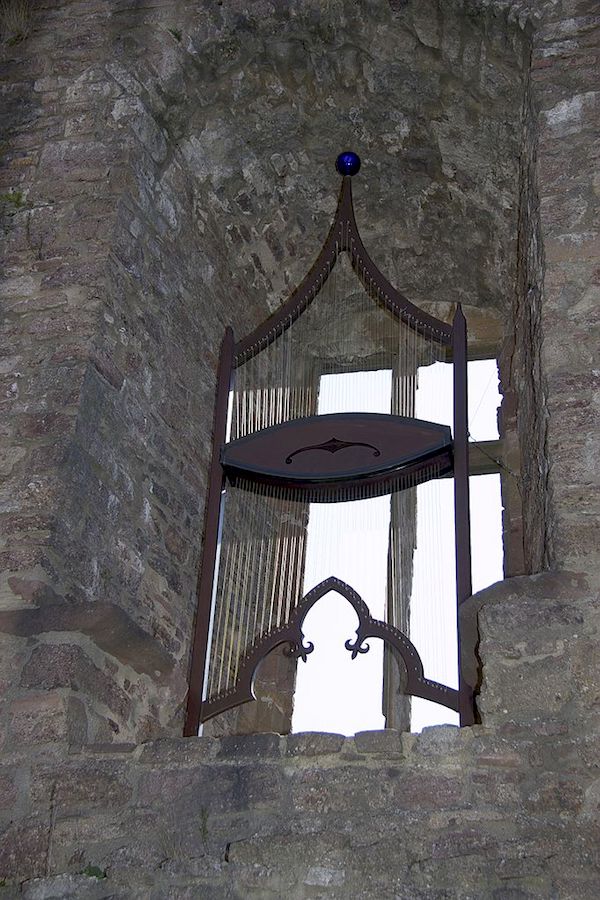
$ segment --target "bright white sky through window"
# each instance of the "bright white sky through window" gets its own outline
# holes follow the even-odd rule
[[[381,710],[383,643],[378,640],[369,640],[370,651],[354,660],[344,646],[346,639],[354,638],[358,621],[353,609],[341,595],[330,592],[316,604],[305,619],[304,632],[307,640],[312,640],[316,648],[304,664],[299,662],[294,703],[293,729],[353,734],[358,730],[381,729],[386,726]],[[328,504],[311,504],[309,518],[303,594],[330,575],[338,577],[356,590],[367,603],[372,616],[382,619],[385,605],[390,500],[385,496],[367,500]],[[349,411],[389,413],[391,392],[391,370],[325,376],[321,378],[318,406],[318,414]]]
[[[383,728],[382,699],[383,642],[369,639],[370,652],[353,660],[343,643],[356,635],[357,618],[347,600],[331,592],[315,605],[304,622],[304,634],[316,647],[306,663],[299,662],[292,731],[321,731],[353,734],[357,731]],[[421,485],[418,490],[418,525],[411,607],[410,637],[422,656],[426,676],[457,687],[452,479]],[[384,618],[390,501],[388,497],[334,504],[311,504],[303,594],[331,574],[347,582],[363,597],[374,617]],[[474,592],[502,578],[501,505],[499,475],[471,477],[473,585]],[[322,376],[318,409],[319,414],[349,411],[390,413],[391,374],[390,370]],[[499,401],[497,368],[494,360],[469,362],[469,428],[473,440],[491,440],[498,437],[496,412]],[[438,363],[418,371],[417,417],[452,425],[452,365]],[[431,724],[459,722],[456,714],[436,704],[413,697],[411,724],[413,732]]]

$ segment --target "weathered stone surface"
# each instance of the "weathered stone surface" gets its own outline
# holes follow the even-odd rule
[[[72,805],[84,804],[90,807],[107,805],[112,808],[126,803],[131,799],[132,791],[125,777],[127,769],[126,762],[120,766],[112,760],[86,760],[85,765],[79,765],[74,761],[65,763],[57,780],[58,771],[53,768],[46,770],[42,766],[30,783],[29,788],[32,800],[36,803],[53,802],[67,809]]]
[[[84,707],[80,700],[66,692],[60,691],[46,691],[38,694],[31,693],[19,700],[14,700],[10,707],[11,720],[10,724],[12,740],[17,744],[26,745],[33,743],[60,742],[82,744],[87,742],[87,723]]]
[[[221,749],[222,754],[226,756],[253,757],[279,757],[281,754],[281,739],[279,734],[263,733],[246,736],[235,736],[227,737],[222,740]]]
[[[16,803],[17,795],[17,787],[15,781],[14,773],[10,771],[5,775],[0,768],[0,808],[11,807]]]
[[[262,896],[310,896],[313,890],[334,898],[349,890],[361,897],[383,896],[391,890],[405,897],[431,896],[431,890],[453,898],[502,896],[508,890],[535,897],[560,896],[571,876],[580,896],[594,898],[600,879],[596,821],[598,802],[597,742],[568,737],[516,725],[502,737],[492,728],[433,728],[409,739],[403,759],[385,760],[376,733],[358,737],[362,752],[351,760],[336,748],[318,756],[256,757],[250,746],[242,759],[234,740],[188,739],[182,742],[182,766],[171,755],[176,743],[162,741],[145,747],[142,754],[105,749],[100,760],[89,749],[73,754],[67,765],[60,757],[22,760],[31,794],[13,813],[19,823],[10,827],[2,845],[8,872],[18,881],[22,869],[15,865],[10,849],[16,839],[43,840],[46,878],[26,881],[20,890],[24,896],[77,896],[77,888],[87,896],[114,897],[175,895],[238,896],[246,890]],[[45,827],[29,816],[29,803],[48,809]],[[137,785],[133,795],[125,785]]]
[[[293,756],[299,755],[312,757],[337,753],[341,750],[344,744],[344,737],[340,734],[316,733],[304,733],[291,735],[286,739],[285,751],[286,755]]]
[[[7,186],[13,195],[6,251],[7,446],[6,523],[15,537],[2,562],[7,611],[40,604],[48,587],[54,604],[117,606],[168,660],[168,674],[133,632],[120,646],[91,635],[108,653],[162,672],[139,680],[125,704],[118,675],[113,690],[99,677],[99,693],[81,678],[90,723],[108,715],[116,740],[143,739],[166,729],[178,734],[184,704],[218,349],[224,326],[231,322],[240,336],[256,325],[301,280],[329,225],[338,186],[332,162],[341,145],[354,145],[363,155],[365,177],[355,187],[357,215],[376,260],[411,298],[447,318],[458,298],[473,315],[472,336],[480,352],[497,352],[514,283],[519,128],[527,37],[502,15],[483,19],[437,2],[396,7],[387,2],[317,5],[298,1],[293,4],[173,6],[72,5],[35,12],[30,36],[9,52],[8,68],[18,73],[8,119]],[[293,668],[285,692],[264,673],[260,703],[207,727],[207,731],[285,730],[290,716]],[[33,502],[52,514],[39,530],[18,527],[14,515],[32,511]],[[99,739],[99,723],[90,728],[90,738]],[[41,629],[53,627],[40,613]]]
[[[594,898],[600,894],[598,604],[598,237],[598,12],[595,0],[316,2],[201,4],[59,1],[34,6],[27,39],[3,45],[2,198],[3,255],[0,420],[1,521],[0,794],[0,894],[18,897],[232,897]],[[224,326],[232,321],[239,336],[255,325],[303,275],[330,223],[337,187],[330,162],[342,145],[357,147],[365,164],[355,192],[358,218],[374,257],[406,293],[442,317],[463,302],[477,353],[502,351],[507,571],[521,574],[551,564],[566,571],[508,581],[470,600],[472,634],[484,674],[478,700],[483,724],[470,729],[434,728],[421,734],[302,735],[164,740],[119,752],[108,744],[179,733],[184,704],[218,345]],[[281,720],[289,699],[266,689]],[[234,717],[224,727],[246,731],[250,724]]]
[[[0,869],[5,880],[14,879],[22,879],[46,873],[49,823],[41,816],[35,814],[27,817],[19,817],[19,822],[13,822],[3,826],[0,835]]]
[[[359,732],[355,734],[354,739],[355,746],[358,752],[367,752],[371,753],[376,752],[386,759],[394,759],[402,756],[402,746],[400,734],[392,729],[381,731],[371,731]]]

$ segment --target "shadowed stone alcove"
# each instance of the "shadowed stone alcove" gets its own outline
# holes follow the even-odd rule
[[[198,3],[45,0],[34,7],[27,40],[4,47],[2,354],[0,625],[0,876],[15,896],[163,897],[210,896],[371,897],[597,897],[600,882],[598,852],[598,514],[598,188],[594,165],[598,115],[598,9],[592,0],[535,3],[392,0]],[[411,735],[263,735],[181,740],[210,440],[217,351],[226,324],[242,335],[262,320],[300,279],[320,247],[334,209],[338,184],[332,161],[345,146],[359,151],[364,164],[354,190],[361,232],[379,267],[415,302],[442,317],[462,301],[477,355],[499,354],[503,392],[504,460],[519,479],[504,483],[507,578],[469,603],[483,671],[479,727]]]
[[[128,4],[42,8],[23,52],[37,46],[60,55],[62,42],[48,33],[58,23],[95,33],[89,58],[80,53],[65,74],[36,72],[28,102],[38,119],[59,115],[64,129],[45,135],[27,190],[27,216],[15,217],[12,234],[16,293],[25,289],[38,305],[40,323],[23,333],[23,354],[41,356],[41,393],[15,430],[22,454],[11,474],[23,506],[31,501],[30,473],[38,470],[46,517],[35,534],[21,527],[4,582],[5,628],[28,640],[15,696],[51,687],[77,712],[79,739],[127,740],[180,731],[185,696],[210,442],[216,357],[226,323],[241,337],[278,306],[309,268],[328,229],[339,186],[332,164],[340,148],[352,145],[363,157],[363,171],[355,186],[356,217],[377,263],[414,302],[446,319],[459,300],[467,313],[474,355],[501,355],[505,335],[513,336],[520,198],[530,189],[519,181],[529,45],[526,33],[503,12],[463,9],[462,4],[411,4],[398,8],[382,3],[198,6],[176,3],[142,10]],[[519,500],[507,482],[507,529],[514,552],[507,571],[523,572]],[[515,435],[515,402],[506,403],[505,427]],[[508,401],[513,377],[510,360],[501,366]],[[60,621],[58,641],[37,608]],[[517,437],[512,438],[511,465],[519,470]]]

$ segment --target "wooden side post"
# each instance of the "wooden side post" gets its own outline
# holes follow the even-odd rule
[[[470,538],[469,483],[468,411],[467,390],[467,336],[466,321],[459,303],[453,321],[452,336],[454,400],[454,470],[455,524],[456,572],[457,604],[458,608],[472,593]],[[473,687],[464,681],[460,628],[458,638],[459,668],[460,725],[474,724]]]
[[[203,548],[197,588],[197,606],[189,678],[188,702],[183,736],[194,736],[198,734],[210,628],[213,587],[217,560],[221,498],[223,483],[223,475],[220,459],[220,453],[226,437],[227,415],[233,361],[234,337],[232,328],[228,327],[223,338],[217,375],[217,385],[215,405],[212,454],[209,476],[206,506]]]

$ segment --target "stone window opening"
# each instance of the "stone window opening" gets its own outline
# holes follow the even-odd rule
[[[399,643],[393,650],[387,650],[384,667],[384,706],[387,726],[408,730],[410,716],[402,704],[395,710],[397,695],[419,694],[420,678],[434,693],[427,698],[447,706],[453,693],[462,697],[460,665],[457,688],[441,687],[439,676],[425,673],[423,662],[407,635],[417,533],[417,486],[457,471],[451,467],[432,469],[421,478],[418,468],[396,468],[388,471],[404,472],[399,495],[391,494],[384,614],[376,627],[373,613],[365,608],[364,616],[356,604],[363,602],[358,593],[356,603],[347,592],[355,590],[343,581],[343,572],[333,571],[313,586],[303,580],[308,566],[308,523],[315,518],[311,504],[318,499],[323,504],[353,501],[379,495],[365,493],[360,479],[352,493],[328,488],[326,476],[317,499],[318,481],[311,474],[305,484],[311,486],[309,493],[297,494],[305,474],[299,480],[284,465],[279,475],[278,462],[262,462],[277,457],[276,443],[293,440],[285,463],[289,466],[295,456],[329,451],[332,455],[348,447],[370,448],[373,456],[380,456],[379,446],[353,437],[340,440],[333,432],[327,442],[324,431],[317,443],[309,436],[325,429],[343,428],[336,416],[365,417],[360,434],[368,436],[377,416],[398,422],[421,422],[423,427],[428,420],[440,423],[435,428],[445,430],[451,441],[451,430],[440,412],[418,412],[418,385],[451,359],[452,385],[450,408],[456,449],[464,427],[464,478],[467,479],[466,459],[469,452],[466,436],[467,422],[466,373],[466,341],[460,363],[454,330],[461,310],[457,306],[453,326],[419,312],[417,307],[397,293],[397,300],[387,300],[396,292],[371,263],[357,231],[352,208],[350,178],[344,177],[336,219],[315,267],[273,320],[233,346],[231,334],[222,359],[231,359],[238,368],[232,394],[221,374],[221,428],[228,443],[222,444],[215,472],[223,469],[226,491],[220,495],[221,516],[228,524],[227,538],[218,539],[212,588],[208,583],[201,589],[213,597],[205,642],[207,657],[205,720],[250,699],[250,674],[257,669],[262,656],[287,641],[282,654],[295,657],[289,666],[282,665],[287,674],[282,680],[281,671],[271,680],[271,694],[280,692],[283,683],[288,707],[293,706],[295,660],[313,651],[300,632],[297,640],[288,637],[289,623],[304,621],[299,616],[305,600],[310,600],[303,617],[316,601],[345,583],[342,591],[359,616],[358,640],[354,649],[349,638],[345,647],[354,654],[369,652],[360,635],[375,627],[371,635],[385,638],[382,621],[394,621]],[[330,409],[322,409],[323,389],[325,380],[353,378],[353,374],[384,375],[389,381],[391,417],[387,411],[360,413],[353,397],[349,410],[336,404]],[[455,506],[457,591],[465,599],[471,595],[470,566],[458,540],[468,531],[468,505]],[[406,314],[406,326],[399,324],[398,338],[390,325],[371,320],[373,300],[379,303],[385,320],[387,303],[405,304],[394,308],[400,324]],[[352,299],[358,288],[343,282],[349,278],[360,282],[367,306],[357,306]],[[314,317],[312,302],[323,289],[330,299]],[[338,273],[341,267],[344,303],[336,314]],[[335,262],[343,250],[349,252],[350,264],[345,277],[343,266]],[[433,352],[420,345],[431,328],[431,339],[440,346]],[[272,504],[278,502],[277,478],[286,485],[282,508]],[[439,405],[446,392],[434,385],[430,396]],[[259,490],[258,499],[250,501],[254,490],[248,477],[265,486]],[[464,426],[456,418],[463,390]],[[489,457],[496,458],[483,447],[480,454],[489,473]],[[273,536],[265,542],[260,529],[269,528]],[[454,504],[459,504],[458,481],[454,481]],[[432,514],[431,520],[440,531],[441,516]],[[285,726],[275,730],[290,731],[289,715],[285,712]],[[461,365],[464,366],[464,386],[457,380]],[[403,657],[395,675],[395,653]],[[432,622],[440,618],[434,609],[428,615]],[[365,485],[377,483],[362,474]],[[279,424],[288,420],[294,431]],[[429,450],[422,459],[435,459]],[[389,357],[391,369],[381,365]],[[307,428],[306,437],[294,438]],[[406,438],[394,445],[404,447]],[[268,698],[277,707],[277,697]],[[304,331],[295,322],[304,322]],[[340,530],[330,526],[329,533]]]

